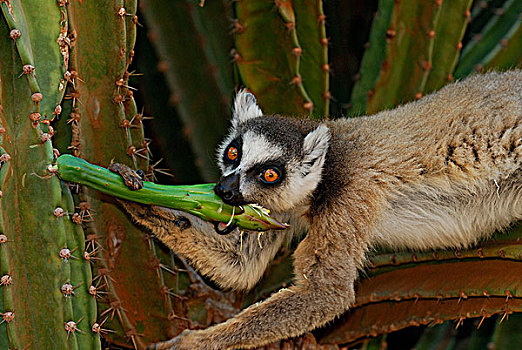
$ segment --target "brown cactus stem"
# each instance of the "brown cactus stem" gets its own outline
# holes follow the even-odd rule
[[[479,317],[490,317],[496,314],[504,315],[510,312],[522,312],[522,299],[511,299],[507,305],[505,298],[496,297],[487,299],[481,298],[468,299],[459,304],[447,302],[440,304],[434,299],[423,299],[415,301],[405,301],[389,303],[380,303],[370,304],[360,308],[355,308],[351,310],[348,317],[336,322],[330,331],[320,339],[320,343],[327,344],[343,344],[352,343],[364,338],[371,337],[413,326],[438,324],[450,320],[456,320],[456,328],[465,319]]]
[[[67,8],[70,21],[70,30],[76,33],[75,45],[71,47],[70,70],[78,72],[84,83],[76,84],[75,92],[81,101],[73,108],[70,116],[74,151],[83,157],[107,166],[113,161],[141,167],[140,162],[145,163],[138,154],[143,147],[142,130],[133,127],[138,124],[136,118],[137,112],[128,83],[127,65],[130,59],[129,52],[134,41],[127,31],[127,23],[134,27],[135,1],[120,1],[101,0],[94,2],[70,2]],[[155,270],[144,267],[150,258],[151,253],[144,239],[144,234],[133,224],[114,200],[101,194],[84,188],[80,196],[90,207],[94,215],[87,223],[78,212],[74,220],[87,226],[89,241],[87,251],[78,252],[78,256],[84,257],[86,253],[98,276],[92,285],[102,290],[96,293],[101,313],[96,323],[100,325],[107,315],[118,316],[106,320],[104,327],[118,332],[104,332],[104,337],[109,343],[129,346],[129,342],[140,348],[154,340],[168,338],[167,331],[170,327],[164,307],[164,298],[159,292],[160,286]],[[144,286],[151,292],[147,298],[141,298]],[[137,328],[142,336],[138,336]]]

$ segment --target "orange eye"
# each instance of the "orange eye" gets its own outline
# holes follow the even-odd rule
[[[274,169],[268,168],[270,169],[265,170],[263,174],[263,180],[267,183],[273,183],[278,180],[279,176],[278,171],[277,173]]]
[[[237,159],[238,157],[238,149],[235,147],[231,146],[227,149],[227,153],[226,154],[228,159],[233,161]]]

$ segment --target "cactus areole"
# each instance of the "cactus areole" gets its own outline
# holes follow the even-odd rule
[[[240,207],[236,207],[223,203],[213,190],[214,184],[207,184],[184,186],[161,185],[144,181],[142,189],[135,191],[128,189],[120,176],[103,167],[91,164],[84,160],[70,155],[61,155],[57,161],[57,174],[62,180],[81,184],[119,198],[144,204],[155,205],[170,208],[187,212],[207,221],[224,223],[228,225],[236,225],[241,229],[253,231],[263,231],[275,229],[286,229],[288,225],[280,223],[268,215],[266,209],[253,205],[248,205]]]

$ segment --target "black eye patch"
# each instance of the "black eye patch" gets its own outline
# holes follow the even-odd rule
[[[250,168],[246,173],[248,177],[254,178],[258,180],[262,185],[271,186],[281,183],[285,177],[285,167],[283,163],[275,161],[268,161],[263,163],[257,164]]]

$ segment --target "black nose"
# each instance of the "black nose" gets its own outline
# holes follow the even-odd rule
[[[239,205],[246,204],[239,190],[239,175],[233,174],[228,176],[222,177],[220,179],[216,184],[214,190],[215,192],[225,203],[233,205]]]

